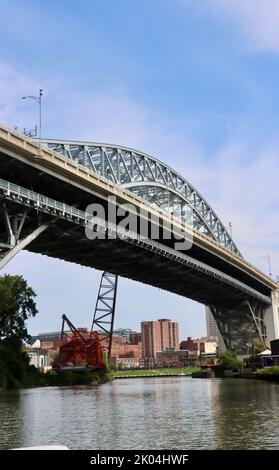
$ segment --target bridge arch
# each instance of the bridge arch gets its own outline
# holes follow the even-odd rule
[[[152,156],[126,147],[100,143],[54,140],[43,140],[43,144],[52,150],[68,158],[119,185],[178,217],[195,230],[213,239],[225,248],[240,256],[241,254],[227,229],[202,195],[182,176],[170,167]]]

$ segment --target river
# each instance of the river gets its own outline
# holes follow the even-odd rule
[[[194,379],[187,377],[157,377],[155,378],[129,379],[116,380],[100,386],[84,387],[52,387],[25,389],[16,392],[0,392],[0,448],[5,449],[26,446],[50,444],[63,444],[72,449],[244,449],[279,449],[279,384],[246,379]]]

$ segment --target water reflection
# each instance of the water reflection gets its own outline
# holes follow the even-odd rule
[[[0,393],[0,448],[7,448],[40,444],[63,444],[72,449],[246,449],[279,449],[279,438],[277,432],[279,421],[279,384],[249,380],[172,378],[157,378],[117,380],[102,386],[88,387],[40,388],[28,389],[13,393]]]
[[[0,392],[0,448],[9,448],[13,438],[16,443],[22,443],[22,430],[23,418],[19,404],[19,391],[13,392]]]
[[[227,449],[279,449],[279,438],[276,429],[279,423],[279,388],[278,384],[253,380],[242,380],[228,379],[218,382],[212,381],[211,394],[214,399],[213,411],[212,415],[215,423],[214,448]]]

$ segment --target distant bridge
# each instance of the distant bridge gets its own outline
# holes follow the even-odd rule
[[[0,191],[2,214],[0,221],[0,269],[22,249],[111,272],[158,287],[191,298],[209,306],[216,320],[226,347],[241,351],[251,339],[259,339],[266,344],[272,339],[279,337],[279,303],[278,286],[275,282],[244,259],[224,225],[204,198],[188,181],[162,162],[135,150],[113,145],[82,142],[46,140],[40,150],[37,143],[0,125]],[[107,216],[98,222],[95,229],[107,235],[102,239],[89,240],[84,233],[91,220],[86,209],[89,204],[99,202],[107,208],[107,196],[114,196],[118,208],[122,204],[133,204],[139,228],[144,210],[155,218],[159,234],[167,222],[171,236],[166,240],[160,235],[159,240],[143,239],[138,232],[122,230],[107,221]],[[182,251],[175,250],[174,234],[182,233],[194,242],[189,249]]]

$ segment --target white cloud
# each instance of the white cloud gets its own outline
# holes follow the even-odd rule
[[[251,51],[266,52],[279,52],[279,4],[278,0],[205,0],[205,4],[207,9],[214,12],[215,16],[226,18],[226,22],[236,23],[237,28],[240,28],[244,34],[242,42],[243,48]]]

